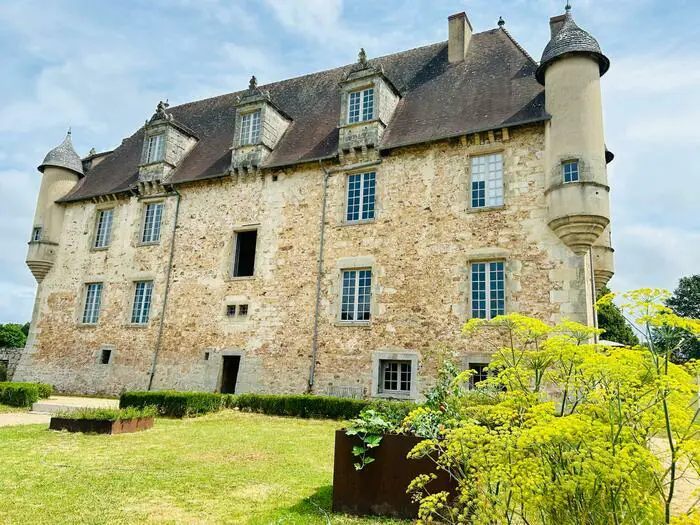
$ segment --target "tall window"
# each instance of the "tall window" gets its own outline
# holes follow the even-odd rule
[[[503,161],[501,153],[471,157],[471,204],[472,208],[490,207],[503,205],[504,200],[503,175]]]
[[[163,205],[162,201],[157,203],[150,203],[146,205],[143,227],[142,238],[142,243],[158,243],[160,240],[161,224]]]
[[[255,144],[259,142],[260,138],[260,119],[261,111],[259,110],[250,113],[242,115],[240,120],[239,143],[240,145]]]
[[[346,221],[351,222],[373,219],[375,215],[375,199],[376,173],[367,173],[351,175],[348,178],[347,209],[346,214]]]
[[[352,123],[370,120],[374,118],[374,89],[372,88],[371,88],[349,93],[348,97],[348,123]]]
[[[490,319],[505,313],[505,286],[504,261],[493,262],[473,263],[471,267],[471,309],[473,318]]]
[[[146,152],[146,163],[152,163],[160,161],[164,158],[164,153],[165,137],[163,133],[155,135],[148,137]]]
[[[101,295],[103,287],[103,283],[90,283],[85,286],[85,298],[84,309],[82,319],[82,323],[87,324],[95,324],[98,322],[99,318],[101,302]]]
[[[345,270],[342,274],[342,288],[341,321],[358,322],[369,321],[371,316],[371,294],[372,274],[371,269],[357,269],[355,270]]]
[[[245,231],[236,232],[236,242],[234,260],[233,277],[253,276],[255,271],[255,261],[257,238],[257,230]]]
[[[153,283],[152,281],[141,281],[135,283],[135,292],[133,304],[131,322],[135,324],[148,324],[150,311],[152,295]]]
[[[564,183],[575,182],[579,181],[579,161],[567,161],[562,163],[562,174]]]
[[[96,248],[100,248],[107,247],[110,242],[111,232],[112,228],[113,210],[109,209],[110,210],[99,210],[96,221],[96,226],[94,242],[93,246]]]
[[[409,394],[411,390],[411,376],[412,374],[410,361],[380,360],[380,392],[385,393]]]
[[[34,227],[32,231],[32,235],[31,240],[36,242],[41,240],[42,231],[42,227]]]

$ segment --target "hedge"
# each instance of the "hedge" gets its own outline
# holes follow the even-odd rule
[[[144,408],[148,406],[155,406],[161,416],[177,417],[177,418],[198,416],[206,413],[219,411],[222,407],[222,395],[213,393],[193,392],[157,391],[153,392],[125,392],[121,394],[119,406],[123,408],[133,407],[138,408]]]
[[[30,407],[41,398],[49,398],[53,391],[52,385],[38,383],[26,383],[0,382],[0,404],[21,407]]]

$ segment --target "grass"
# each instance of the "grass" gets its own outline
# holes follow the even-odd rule
[[[39,425],[0,428],[0,442],[3,450],[13,452],[0,454],[0,523],[10,524],[109,523],[160,523],[335,524],[406,523],[394,520],[364,519],[330,513],[334,430],[343,424],[335,421],[293,419],[230,411],[188,420],[158,419],[154,428],[145,432],[108,436],[89,435],[52,432]]]
[[[7,406],[9,405],[0,404],[0,414],[7,413],[20,413],[27,412],[30,410],[27,408],[21,407]]]

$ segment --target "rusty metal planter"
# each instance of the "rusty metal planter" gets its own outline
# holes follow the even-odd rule
[[[430,492],[448,491],[454,493],[455,483],[445,471],[436,471],[434,462],[428,458],[416,459],[407,459],[407,455],[414,446],[423,439],[417,437],[391,434],[383,436],[380,446],[373,450],[374,461],[358,471],[353,467],[356,459],[352,454],[352,447],[362,445],[358,436],[347,436],[344,430],[336,430],[335,445],[332,511],[357,515],[381,515],[402,518],[417,518],[418,504],[413,502],[406,490],[411,481],[421,474],[434,473],[439,477],[428,484]]]
[[[52,417],[49,426],[49,430],[65,430],[69,432],[75,432],[105,434],[112,434],[129,433],[146,430],[153,427],[154,417],[149,417],[128,419],[112,421],[85,419],[74,419],[62,417]]]

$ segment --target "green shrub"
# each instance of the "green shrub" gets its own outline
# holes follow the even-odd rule
[[[36,384],[26,383],[20,383],[4,382],[0,384],[0,404],[19,407],[31,407],[33,403],[37,402],[40,397],[40,390]]]
[[[147,406],[143,408],[130,407],[122,409],[98,408],[84,408],[60,412],[55,416],[68,419],[86,419],[98,421],[109,421],[126,420],[139,418],[152,417],[156,416],[158,411],[156,407],[152,406]]]
[[[213,393],[193,392],[156,391],[154,392],[124,392],[120,397],[120,408],[126,408],[130,407],[143,408],[149,406],[156,406],[160,415],[179,418],[196,416],[221,410],[222,406],[222,395]]]
[[[34,384],[38,387],[40,400],[41,399],[46,399],[50,397],[53,393],[54,391],[52,386],[48,384],[40,383],[36,383]]]

